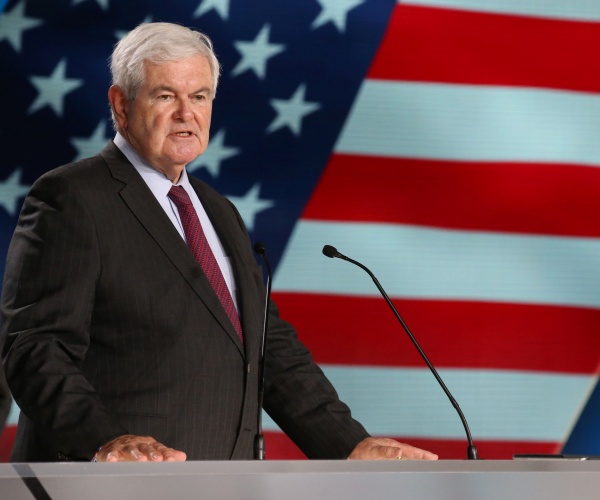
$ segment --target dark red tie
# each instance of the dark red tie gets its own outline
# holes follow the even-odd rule
[[[217,295],[239,337],[243,341],[243,335],[239,317],[229,290],[202,228],[200,221],[189,196],[182,186],[171,186],[168,196],[177,207],[181,220],[188,245],[193,254],[200,265]]]

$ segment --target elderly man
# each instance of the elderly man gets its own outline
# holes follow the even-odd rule
[[[202,182],[186,174],[185,166],[206,150],[219,69],[209,38],[198,32],[165,22],[140,25],[118,43],[111,59],[113,82],[108,94],[117,134],[99,155],[48,172],[35,183],[24,204],[8,253],[2,300],[3,357],[8,381],[21,413],[12,459],[18,461],[90,460],[111,461],[252,459],[256,425],[259,357],[265,293],[261,274],[240,216],[233,205]],[[265,373],[265,409],[309,458],[436,458],[434,454],[388,439],[373,439],[352,416],[289,324],[279,318],[276,306],[272,303]]]

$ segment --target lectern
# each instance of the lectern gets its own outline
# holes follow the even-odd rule
[[[402,498],[481,500],[556,500],[572,499],[583,500],[600,498],[600,461],[564,460],[458,461],[419,462],[414,461],[266,461],[258,462],[214,462],[97,464],[89,463],[0,464],[0,498],[8,500],[52,499],[57,500],[101,500],[120,498],[175,500],[179,499],[252,500],[376,500]]]

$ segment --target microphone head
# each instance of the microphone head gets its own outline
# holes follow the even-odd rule
[[[266,251],[266,247],[263,242],[258,242],[254,244],[254,250],[257,254],[261,255],[265,255]]]
[[[328,245],[325,245],[322,250],[322,253],[326,256],[330,258],[334,258],[339,256],[340,255],[336,248],[332,246]]]

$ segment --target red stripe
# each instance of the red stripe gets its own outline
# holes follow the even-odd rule
[[[600,24],[591,22],[558,20],[531,17],[481,13],[404,5],[399,4],[394,10],[386,33],[368,74],[369,78],[378,79],[542,87],[596,92],[600,91],[600,71],[596,68],[597,50],[600,45]]]
[[[481,458],[492,459],[510,459],[515,453],[558,453],[562,446],[558,443],[521,442],[503,441],[476,441],[476,445]],[[399,441],[407,443],[417,447],[435,452],[443,459],[464,459],[466,455],[466,445],[464,441],[456,440],[427,439],[407,437],[396,437]],[[265,446],[267,460],[300,460],[307,458],[292,441],[283,432],[271,431],[265,431]],[[16,426],[7,426],[0,436],[0,462],[4,463],[9,462],[9,457],[16,433]]]
[[[492,459],[510,459],[514,453],[555,453],[559,452],[561,445],[557,443],[538,443],[501,441],[477,441],[476,445],[481,458]],[[265,439],[266,458],[270,460],[300,460],[307,458],[290,439],[283,432],[271,431],[264,431]],[[438,454],[441,459],[464,459],[466,455],[466,445],[464,441],[456,440],[426,439],[419,438],[397,437],[399,441],[408,443],[414,446],[432,451]],[[0,436],[0,462],[4,463],[9,461],[9,456],[14,440],[16,432],[16,426],[7,426]]]
[[[333,155],[303,215],[305,219],[363,222],[400,223],[459,229],[595,237],[600,236],[600,205],[598,198],[600,191],[600,169],[590,167],[517,163],[464,163],[458,162],[344,155]]]
[[[594,374],[598,371],[600,354],[600,310],[531,305],[394,299],[395,305],[433,364],[438,367],[494,369],[559,372],[579,374]],[[299,336],[319,363],[353,365],[424,367],[424,363],[382,298],[287,293],[275,292],[274,296],[283,317],[296,326]]]
[[[13,445],[15,439],[17,426],[15,425],[9,425],[4,428],[0,435],[0,463],[5,463],[9,462],[10,455]]]
[[[561,447],[559,443],[516,442],[511,441],[477,441],[475,444],[481,458],[494,459],[510,459],[516,453],[558,453]],[[466,458],[466,445],[464,441],[456,440],[428,439],[420,439],[404,437],[395,437],[400,441],[438,454],[441,459],[458,460]],[[302,460],[307,458],[283,432],[271,431],[264,431],[266,456],[268,460]],[[8,462],[17,427],[13,425],[6,427],[0,438],[0,462],[4,463]]]
[[[479,440],[475,442],[480,458],[486,459],[512,459],[514,454],[548,454],[559,453],[562,446],[560,443],[547,442],[505,441],[494,441]],[[419,448],[428,450],[438,454],[440,459],[466,459],[466,440],[458,440],[427,439],[407,437],[395,437],[398,441],[410,444]],[[265,442],[266,458],[270,460],[299,460],[307,458],[286,435],[280,432],[272,431],[265,433]]]

